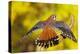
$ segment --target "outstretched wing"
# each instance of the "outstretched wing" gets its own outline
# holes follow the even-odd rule
[[[65,37],[67,37],[71,39],[76,42],[77,42],[76,38],[75,37],[67,24],[61,21],[56,21],[54,24],[55,27],[59,29],[64,33],[60,34]]]
[[[44,27],[44,22],[43,21],[39,21],[39,22],[35,24],[32,28],[33,29],[30,29],[19,41],[15,44],[18,45],[22,44],[23,40],[26,44],[26,41],[24,40],[26,40],[28,36],[25,36],[31,33],[33,31]]]
[[[44,27],[44,24],[43,23],[45,22],[41,21],[39,22],[32,27],[33,28],[29,30],[26,34],[27,35],[33,31]]]

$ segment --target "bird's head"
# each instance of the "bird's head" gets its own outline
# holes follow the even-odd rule
[[[55,20],[56,20],[56,15],[52,15],[51,14],[50,19]]]
[[[51,21],[55,21],[56,19],[56,15],[52,15],[46,20],[50,22]]]

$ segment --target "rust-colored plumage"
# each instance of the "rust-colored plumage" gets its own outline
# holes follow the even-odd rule
[[[57,36],[56,32],[54,31],[52,27],[48,26],[45,26],[41,34],[40,35],[39,40],[48,40]]]
[[[47,48],[50,46],[55,45],[57,45],[59,42],[58,36],[55,31],[51,26],[45,26],[43,29],[43,30],[37,40],[38,41],[34,41],[37,42],[35,44],[42,47]]]

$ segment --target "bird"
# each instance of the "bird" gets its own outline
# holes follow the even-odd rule
[[[46,21],[40,21],[35,25],[33,26],[31,30],[26,33],[26,35],[27,35],[33,31],[41,28],[42,28],[43,30],[46,25],[48,26],[55,27],[63,32],[62,33],[61,35],[65,37],[67,37],[71,39],[76,42],[77,41],[71,30],[67,24],[65,22],[61,21],[56,21],[56,16],[55,15],[51,15]],[[68,36],[65,36],[66,35]]]
[[[77,41],[74,35],[69,26],[70,25],[68,25],[63,21],[57,21],[56,19],[56,15],[50,15],[52,16],[48,17],[48,19],[44,21],[40,21],[33,26],[26,34],[27,35],[38,29],[43,29],[43,30],[38,38],[38,39],[35,40],[36,45],[37,45],[47,48],[50,46],[48,45],[52,46],[53,45],[57,45],[59,43],[59,39],[57,38],[59,38],[57,34],[54,29],[55,28],[61,31],[61,34],[60,34],[64,39],[68,38],[75,42],[77,42]]]

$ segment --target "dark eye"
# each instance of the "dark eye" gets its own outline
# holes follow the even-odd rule
[[[53,15],[50,17],[53,18],[55,20],[57,18],[55,17],[57,16]]]

